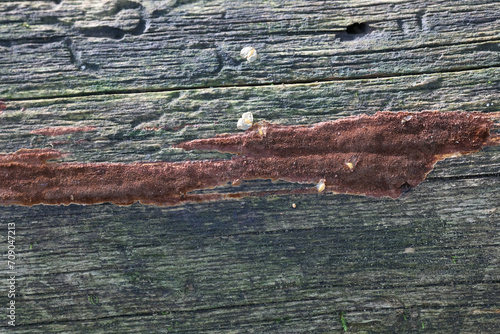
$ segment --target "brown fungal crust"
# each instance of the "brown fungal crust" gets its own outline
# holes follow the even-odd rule
[[[83,132],[95,131],[96,129],[95,127],[89,126],[84,126],[82,127],[49,127],[37,129],[30,132],[31,134],[35,134],[47,136],[55,136],[68,134],[72,133]]]
[[[2,111],[5,111],[7,107],[2,99],[0,99],[0,114],[4,112]]]
[[[14,153],[0,155],[0,203],[28,205],[39,204],[90,204],[106,202],[127,205],[138,201],[146,204],[173,205],[188,201],[203,201],[282,192],[220,194],[216,193],[200,194],[189,194],[193,190],[208,189],[231,182],[237,184],[240,180],[259,179],[279,179],[288,181],[314,184],[323,179],[326,186],[325,191],[382,197],[386,196],[396,198],[422,181],[437,161],[450,156],[475,152],[487,145],[496,145],[500,143],[499,136],[489,134],[495,126],[493,119],[499,119],[498,114],[490,114],[455,112],[442,112],[400,113],[380,112],[372,116],[351,117],[335,121],[319,123],[311,126],[288,126],[259,122],[242,134],[225,135],[182,143],[176,146],[185,149],[210,149],[241,154],[230,160],[211,161],[136,163],[131,164],[109,163],[60,163],[47,161],[62,157],[61,153],[53,149],[33,150],[21,150]],[[298,193],[316,192],[315,187],[294,191]]]

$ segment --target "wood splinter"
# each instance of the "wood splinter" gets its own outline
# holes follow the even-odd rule
[[[406,113],[379,112],[372,116],[364,115],[305,126],[288,126],[262,122],[257,123],[241,134],[227,134],[181,143],[175,146],[184,149],[206,149],[240,154],[231,160],[141,163],[61,163],[47,161],[62,157],[63,153],[50,149],[20,150],[14,153],[0,155],[0,205],[65,204],[91,204],[107,202],[122,205],[128,205],[138,201],[145,204],[175,205],[188,201],[204,201],[255,195],[282,194],[287,192],[279,191],[224,194],[217,193],[191,194],[194,190],[209,189],[232,182],[237,185],[241,180],[262,179],[282,180],[310,184],[310,188],[292,191],[298,193],[329,192],[395,198],[423,181],[436,162],[445,158],[479,151],[486,146],[500,145],[500,136],[490,131],[498,128],[499,113],[435,112]],[[313,187],[322,180],[321,188]]]

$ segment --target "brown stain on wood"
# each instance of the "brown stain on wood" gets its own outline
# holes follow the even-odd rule
[[[82,127],[47,127],[34,130],[29,133],[34,134],[35,134],[47,136],[55,136],[68,134],[72,133],[85,132],[93,131],[97,130],[97,128],[92,126],[84,126]]]
[[[53,149],[21,150],[14,153],[0,155],[0,203],[5,205],[14,204],[26,205],[43,204],[90,204],[108,202],[125,206],[138,201],[145,204],[174,205],[189,201],[206,201],[247,196],[290,193],[285,191],[222,194],[218,193],[190,194],[194,190],[209,189],[232,182],[237,185],[240,180],[269,179],[314,184],[323,179],[329,192],[396,198],[409,189],[416,187],[424,179],[436,162],[447,157],[479,151],[486,146],[500,144],[500,136],[490,133],[496,126],[493,120],[500,119],[499,113],[434,112],[407,113],[380,112],[372,116],[365,115],[306,126],[288,126],[261,122],[254,125],[244,133],[220,136],[181,143],[175,147],[186,149],[207,149],[240,154],[229,160],[143,163],[122,164],[118,163],[56,163],[47,160],[62,158],[63,154]],[[313,187],[291,191],[295,193],[307,193],[317,191]]]

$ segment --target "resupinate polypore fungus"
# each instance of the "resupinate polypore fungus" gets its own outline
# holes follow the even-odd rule
[[[0,154],[0,204],[32,205],[37,204],[90,204],[106,202],[127,205],[138,201],[145,204],[175,205],[188,201],[204,201],[243,197],[249,195],[283,194],[287,191],[236,193],[191,193],[195,190],[214,188],[228,183],[239,184],[240,180],[271,179],[308,184],[304,189],[291,191],[297,193],[329,192],[395,198],[423,181],[436,162],[445,158],[478,151],[485,147],[500,144],[500,135],[491,131],[498,129],[499,113],[457,112],[426,112],[417,113],[397,112],[379,112],[374,115],[363,115],[303,126],[291,126],[260,122],[254,124],[243,133],[219,135],[215,137],[179,143],[175,147],[188,150],[214,150],[239,154],[229,160],[138,163],[66,163],[48,161],[61,158],[64,153],[51,149],[22,150],[7,154]]]

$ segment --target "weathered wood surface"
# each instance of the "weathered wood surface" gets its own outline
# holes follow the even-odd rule
[[[342,332],[341,314],[350,333],[496,333],[500,331],[500,148],[490,147],[476,154],[441,161],[423,184],[403,198],[396,200],[325,194],[268,197],[168,207],[129,205],[0,207],[1,253],[7,255],[7,223],[16,222],[17,277],[16,332],[222,333],[247,332],[303,333]],[[0,96],[8,107],[0,116],[0,152],[51,147],[70,153],[64,161],[119,162],[221,158],[229,155],[211,152],[185,152],[170,146],[180,141],[236,131],[236,121],[244,111],[252,111],[256,119],[289,124],[306,124],[380,110],[456,110],[497,112],[500,101],[500,3],[488,1],[188,1],[62,1],[0,2]],[[95,126],[96,131],[49,137],[29,133],[46,126]],[[264,181],[243,182],[242,189],[262,190],[292,187],[289,183]],[[255,46],[261,57],[254,64],[240,58],[239,52],[246,44]],[[367,34],[347,35],[346,26],[355,22],[367,22],[371,28]],[[9,331],[5,310],[0,330]],[[10,299],[2,291],[0,304],[6,306]],[[7,272],[5,255],[1,272]]]

